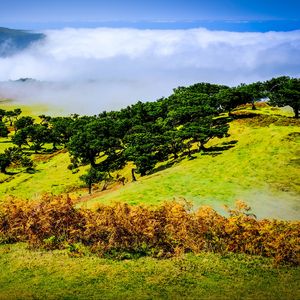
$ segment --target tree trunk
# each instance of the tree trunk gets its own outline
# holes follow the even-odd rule
[[[95,159],[93,158],[88,159],[90,160],[91,167],[95,168],[96,166]]]
[[[297,106],[293,108],[295,114],[295,118],[298,119],[299,117],[299,110],[298,106]]]
[[[91,182],[88,184],[89,194],[91,194],[92,188],[92,184]]]
[[[253,99],[252,104],[252,110],[256,110],[255,101]]]
[[[199,150],[199,153],[202,149],[202,151],[206,151],[208,149],[204,146],[203,142],[199,142],[198,152]]]
[[[133,168],[132,167],[131,173],[132,177],[132,181],[136,181],[135,173],[135,169]]]

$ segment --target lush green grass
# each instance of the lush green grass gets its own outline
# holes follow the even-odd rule
[[[237,120],[231,123],[230,138],[211,141],[210,146],[216,145],[220,146],[226,142],[237,141],[232,148],[222,151],[215,157],[216,152],[197,154],[195,159],[190,161],[186,159],[170,168],[141,179],[137,182],[128,184],[125,187],[91,200],[89,204],[92,205],[98,202],[125,201],[132,204],[139,203],[157,204],[162,201],[180,197],[190,200],[196,205],[209,204],[220,210],[223,204],[232,205],[236,199],[241,199],[249,203],[253,208],[256,214],[261,217],[275,217],[291,219],[299,219],[300,208],[299,203],[300,186],[299,173],[299,152],[300,146],[299,139],[292,134],[296,132],[300,133],[300,128],[296,126],[279,126],[271,125],[267,127],[252,127]]]
[[[205,153],[195,154],[196,159],[177,162],[170,168],[159,166],[161,170],[143,178],[138,178],[138,182],[132,183],[130,173],[132,165],[119,172],[129,180],[125,186],[118,189],[113,189],[100,194],[88,202],[88,206],[92,206],[100,202],[123,201],[133,204],[143,203],[150,204],[157,204],[163,201],[183,197],[193,202],[196,206],[208,204],[222,212],[224,203],[232,206],[237,199],[243,200],[250,204],[259,217],[271,217],[289,219],[299,219],[300,211],[299,197],[300,193],[299,166],[300,141],[299,137],[300,127],[290,118],[281,119],[274,124],[268,119],[258,120],[254,118],[247,118],[233,121],[230,126],[230,137],[210,141],[208,146],[214,147],[233,146],[227,150],[216,149]],[[0,174],[0,196],[13,195],[24,198],[33,198],[40,195],[44,192],[51,192],[56,194],[76,189],[81,183],[78,178],[85,168],[81,168],[79,173],[73,174],[67,168],[70,161],[67,153],[59,153],[43,160],[36,157],[36,174],[21,173],[13,175]],[[291,116],[291,111],[287,109],[282,110],[263,105],[256,110],[255,114],[271,117],[275,115]],[[6,147],[11,146],[8,139],[0,139],[0,152],[3,152]],[[249,109],[239,111],[241,113],[254,113]],[[77,194],[87,193],[87,191],[78,190]],[[291,121],[292,126],[285,126]],[[29,107],[28,112],[34,109]]]
[[[116,261],[98,258],[92,254],[77,258],[70,258],[67,251],[59,251],[47,252],[26,250],[26,246],[22,244],[0,246],[0,299],[124,299],[300,299],[300,268],[274,267],[271,260],[243,255],[231,255],[222,256],[215,254],[186,255],[175,259],[158,260],[151,258],[143,258],[135,260]]]
[[[74,174],[69,170],[67,168],[70,163],[69,154],[67,153],[59,153],[49,157],[49,154],[35,155],[34,157],[36,165],[35,173],[31,174],[30,173],[20,172],[14,175],[9,175],[1,174],[0,179],[8,181],[2,183],[0,189],[0,196],[4,197],[8,195],[11,195],[26,199],[31,199],[40,197],[42,193],[49,192],[56,194],[71,191],[78,188],[81,184],[79,177],[81,175],[85,172],[86,167],[82,167],[78,173]]]

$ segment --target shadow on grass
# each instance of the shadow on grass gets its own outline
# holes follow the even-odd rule
[[[148,175],[153,174],[160,171],[165,170],[171,167],[175,164],[181,162],[183,159],[188,158],[188,160],[193,160],[197,158],[198,157],[192,154],[196,154],[207,155],[214,156],[212,157],[222,154],[224,150],[225,151],[232,148],[236,145],[238,141],[236,140],[231,140],[233,141],[224,142],[219,146],[210,147],[200,151],[200,153],[198,149],[194,149],[190,151],[191,152],[186,151],[181,154],[179,158],[173,160],[166,163],[155,168],[146,175]]]
[[[207,148],[200,154],[205,155],[213,155],[213,156],[217,155],[222,154],[222,151],[228,150],[234,147],[235,145],[238,141],[237,140],[233,140],[231,141],[222,143],[220,146],[215,146]]]
[[[160,171],[167,169],[173,166],[173,165],[178,163],[182,161],[185,157],[182,156],[182,157],[175,159],[171,160],[173,161],[168,161],[168,162],[155,168],[148,173],[148,175],[153,174]]]

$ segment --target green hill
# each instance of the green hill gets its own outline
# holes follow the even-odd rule
[[[182,197],[196,205],[211,205],[219,211],[223,210],[223,204],[231,205],[238,199],[245,201],[251,206],[258,217],[266,217],[288,219],[298,219],[300,213],[299,198],[300,190],[299,173],[300,125],[298,121],[289,117],[290,113],[282,109],[275,109],[261,103],[254,115],[249,106],[235,110],[236,119],[230,123],[229,137],[220,139],[216,138],[210,141],[208,145],[208,151],[194,154],[194,159],[190,160],[186,158],[182,160],[168,161],[157,166],[151,175],[139,178],[137,182],[131,182],[130,170],[129,165],[117,173],[125,176],[127,182],[124,187],[113,183],[105,192],[96,189],[91,197],[87,195],[87,190],[81,187],[79,176],[84,173],[86,167],[80,167],[79,172],[74,174],[66,167],[71,163],[68,154],[62,150],[52,154],[39,154],[33,155],[36,166],[35,174],[21,173],[0,175],[0,197],[11,195],[27,199],[39,197],[43,192],[50,192],[56,194],[70,191],[73,196],[84,196],[79,200],[90,207],[100,203],[108,203],[114,201],[120,201],[136,204],[144,203],[150,205]],[[11,145],[8,139],[2,138],[0,142],[0,151]]]
[[[225,138],[214,138],[206,145],[207,151],[193,154],[192,160],[184,157],[157,164],[152,174],[142,177],[137,176],[137,182],[131,182],[131,173],[132,163],[128,163],[125,168],[116,172],[126,178],[125,186],[114,181],[105,191],[101,191],[102,183],[94,186],[92,196],[82,184],[78,177],[86,171],[87,166],[80,166],[77,173],[69,170],[70,158],[66,150],[60,149],[54,152],[49,151],[52,145],[45,145],[44,153],[34,154],[30,152],[35,165],[35,172],[27,173],[13,166],[9,168],[7,174],[0,174],[0,198],[2,202],[10,195],[31,200],[38,199],[44,192],[58,194],[67,192],[74,198],[78,198],[78,205],[93,207],[100,203],[110,203],[118,201],[136,204],[156,205],[166,200],[184,198],[190,201],[197,207],[204,204],[212,206],[222,212],[224,203],[230,206],[238,199],[245,200],[253,209],[258,218],[266,217],[299,220],[300,210],[299,202],[300,188],[299,176],[300,132],[300,122],[292,117],[293,113],[285,109],[274,108],[261,103],[253,113],[250,106],[240,107],[234,111],[234,120],[230,123],[229,136]],[[285,265],[274,265],[274,259],[259,256],[229,253],[212,253],[186,254],[167,259],[157,259],[149,257],[119,261],[99,257],[80,244],[65,244],[61,250],[47,251],[30,247],[22,243],[6,244],[2,242],[0,249],[0,267],[6,271],[0,272],[0,299],[30,299],[34,298],[59,299],[125,299],[220,299],[299,299],[299,267],[292,267]],[[40,121],[37,116],[43,111],[43,107],[22,107],[23,115],[31,115]],[[11,145],[12,132],[8,138],[0,138],[0,154]],[[16,108],[7,102],[5,109]]]

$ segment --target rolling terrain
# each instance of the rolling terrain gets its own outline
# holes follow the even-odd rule
[[[183,198],[191,202],[197,207],[201,205],[210,205],[219,211],[223,211],[223,205],[232,205],[238,199],[245,201],[251,206],[255,214],[261,218],[265,217],[295,220],[299,218],[300,209],[298,200],[300,192],[299,171],[299,134],[300,130],[299,121],[290,118],[291,113],[285,109],[274,108],[262,103],[253,115],[250,108],[240,108],[235,112],[237,118],[230,123],[229,137],[220,139],[216,138],[210,141],[207,146],[208,151],[201,153],[195,153],[192,160],[186,158],[168,161],[158,165],[151,175],[139,178],[137,182],[131,182],[130,165],[117,172],[126,178],[125,186],[115,183],[111,184],[106,191],[101,192],[101,184],[94,186],[93,194],[89,196],[78,177],[85,172],[86,167],[80,167],[79,172],[74,174],[67,168],[70,163],[69,154],[63,150],[50,154],[45,153],[32,155],[36,166],[36,172],[32,174],[12,170],[9,174],[0,174],[0,198],[10,195],[26,199],[37,198],[46,192],[57,194],[69,192],[73,198],[79,197],[79,201],[90,207],[100,203],[108,203],[116,201],[126,202],[132,204],[140,204],[155,205],[167,200]],[[12,145],[9,138],[0,138],[0,152]],[[32,113],[40,113],[43,108],[32,107]],[[250,117],[240,118],[238,116],[251,113]],[[31,110],[25,109],[25,114],[29,114]]]
[[[105,191],[101,191],[103,183],[95,184],[91,195],[78,177],[86,172],[87,166],[81,166],[76,173],[68,169],[70,158],[68,152],[62,148],[52,153],[50,145],[45,145],[44,152],[31,155],[35,165],[35,172],[27,173],[13,166],[9,168],[7,174],[0,174],[0,198],[5,204],[11,196],[29,201],[39,200],[44,193],[61,194],[69,194],[81,208],[94,208],[103,203],[125,202],[132,205],[157,206],[169,200],[179,200],[183,198],[192,203],[195,210],[202,205],[210,205],[221,213],[225,213],[223,206],[233,207],[234,202],[239,199],[248,203],[258,218],[275,218],[287,220],[299,220],[300,207],[299,202],[300,189],[299,174],[300,128],[299,120],[293,119],[291,110],[271,107],[264,103],[257,104],[257,110],[253,112],[250,106],[239,107],[232,113],[236,116],[230,124],[229,136],[224,138],[214,138],[206,145],[207,151],[193,153],[192,158],[182,157],[157,164],[151,174],[143,177],[137,176],[137,182],[132,182],[131,175],[132,163],[127,164],[122,170],[115,172],[125,177],[125,186],[118,182],[112,182]],[[274,266],[274,259],[246,254],[202,252],[198,254],[187,253],[167,259],[148,257],[135,258],[130,256],[117,260],[110,257],[101,257],[80,244],[66,244],[62,249],[48,251],[19,242],[11,244],[5,242],[0,244],[0,268],[6,272],[0,272],[0,299],[100,299],[200,299],[297,299],[300,293],[299,286],[299,267],[282,264]],[[23,115],[30,115],[39,120],[38,115],[48,112],[48,108],[37,106],[26,107],[22,106]],[[0,138],[0,154],[11,145],[12,132],[8,138]],[[5,109],[15,109],[11,102],[5,102]]]

